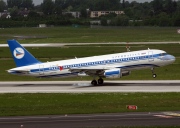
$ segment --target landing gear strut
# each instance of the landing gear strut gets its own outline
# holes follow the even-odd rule
[[[94,78],[94,80],[92,80],[91,84],[95,86],[98,85],[96,84],[102,85],[104,81],[102,78],[99,78],[97,82]]]
[[[152,73],[152,77],[155,78],[158,76],[154,73],[154,68],[151,68]]]

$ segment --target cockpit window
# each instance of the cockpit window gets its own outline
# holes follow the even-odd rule
[[[161,53],[160,56],[163,56],[167,54],[168,53]]]

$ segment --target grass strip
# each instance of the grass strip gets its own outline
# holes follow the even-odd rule
[[[78,58],[82,57],[95,56],[100,55],[117,53],[126,52],[126,45],[122,44],[124,45],[110,45],[112,46],[107,45],[103,45],[79,46],[74,46],[56,47],[28,47],[27,50],[31,53],[37,58],[45,58],[50,59],[48,58],[67,59],[74,58],[75,56]],[[165,51],[168,53],[173,55],[177,57],[179,56],[180,58],[180,44],[141,44],[139,45],[130,45],[131,48],[130,49],[131,51],[144,50],[149,49],[147,48],[154,49],[160,49]],[[0,51],[0,58],[12,58],[9,48],[8,47],[6,48],[1,48]]]
[[[65,94],[61,93],[53,94],[45,94],[38,94],[0,94],[0,116],[18,116],[23,115],[21,116],[30,115],[48,115],[71,114],[77,114],[100,113],[110,113],[127,112],[131,111],[126,109],[126,105],[138,105],[138,112],[143,112],[166,111],[179,111],[180,101],[180,93],[90,93],[86,94],[82,93],[78,94]]]
[[[84,43],[93,42],[153,42],[172,41],[179,41],[180,37],[177,33],[177,31],[178,27],[123,27],[115,29],[113,27],[112,29],[102,28],[93,29],[88,27],[72,28],[74,27],[55,27],[51,28],[10,28],[0,29],[0,43],[6,43],[6,40],[11,39],[16,39],[21,40],[21,43],[71,43],[86,42]]]

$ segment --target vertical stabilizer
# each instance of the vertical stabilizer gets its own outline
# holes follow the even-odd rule
[[[12,56],[17,67],[25,66],[34,64],[41,63],[40,61],[39,61],[30,53],[22,46],[15,40],[9,40],[7,41],[11,52]]]

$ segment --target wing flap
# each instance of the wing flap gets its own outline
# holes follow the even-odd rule
[[[100,67],[102,68],[98,67],[90,67],[76,68],[70,68],[69,71],[74,72],[84,73],[90,76],[103,76],[104,75],[104,71],[107,70],[114,68],[116,68],[111,66],[107,66],[105,67]]]

